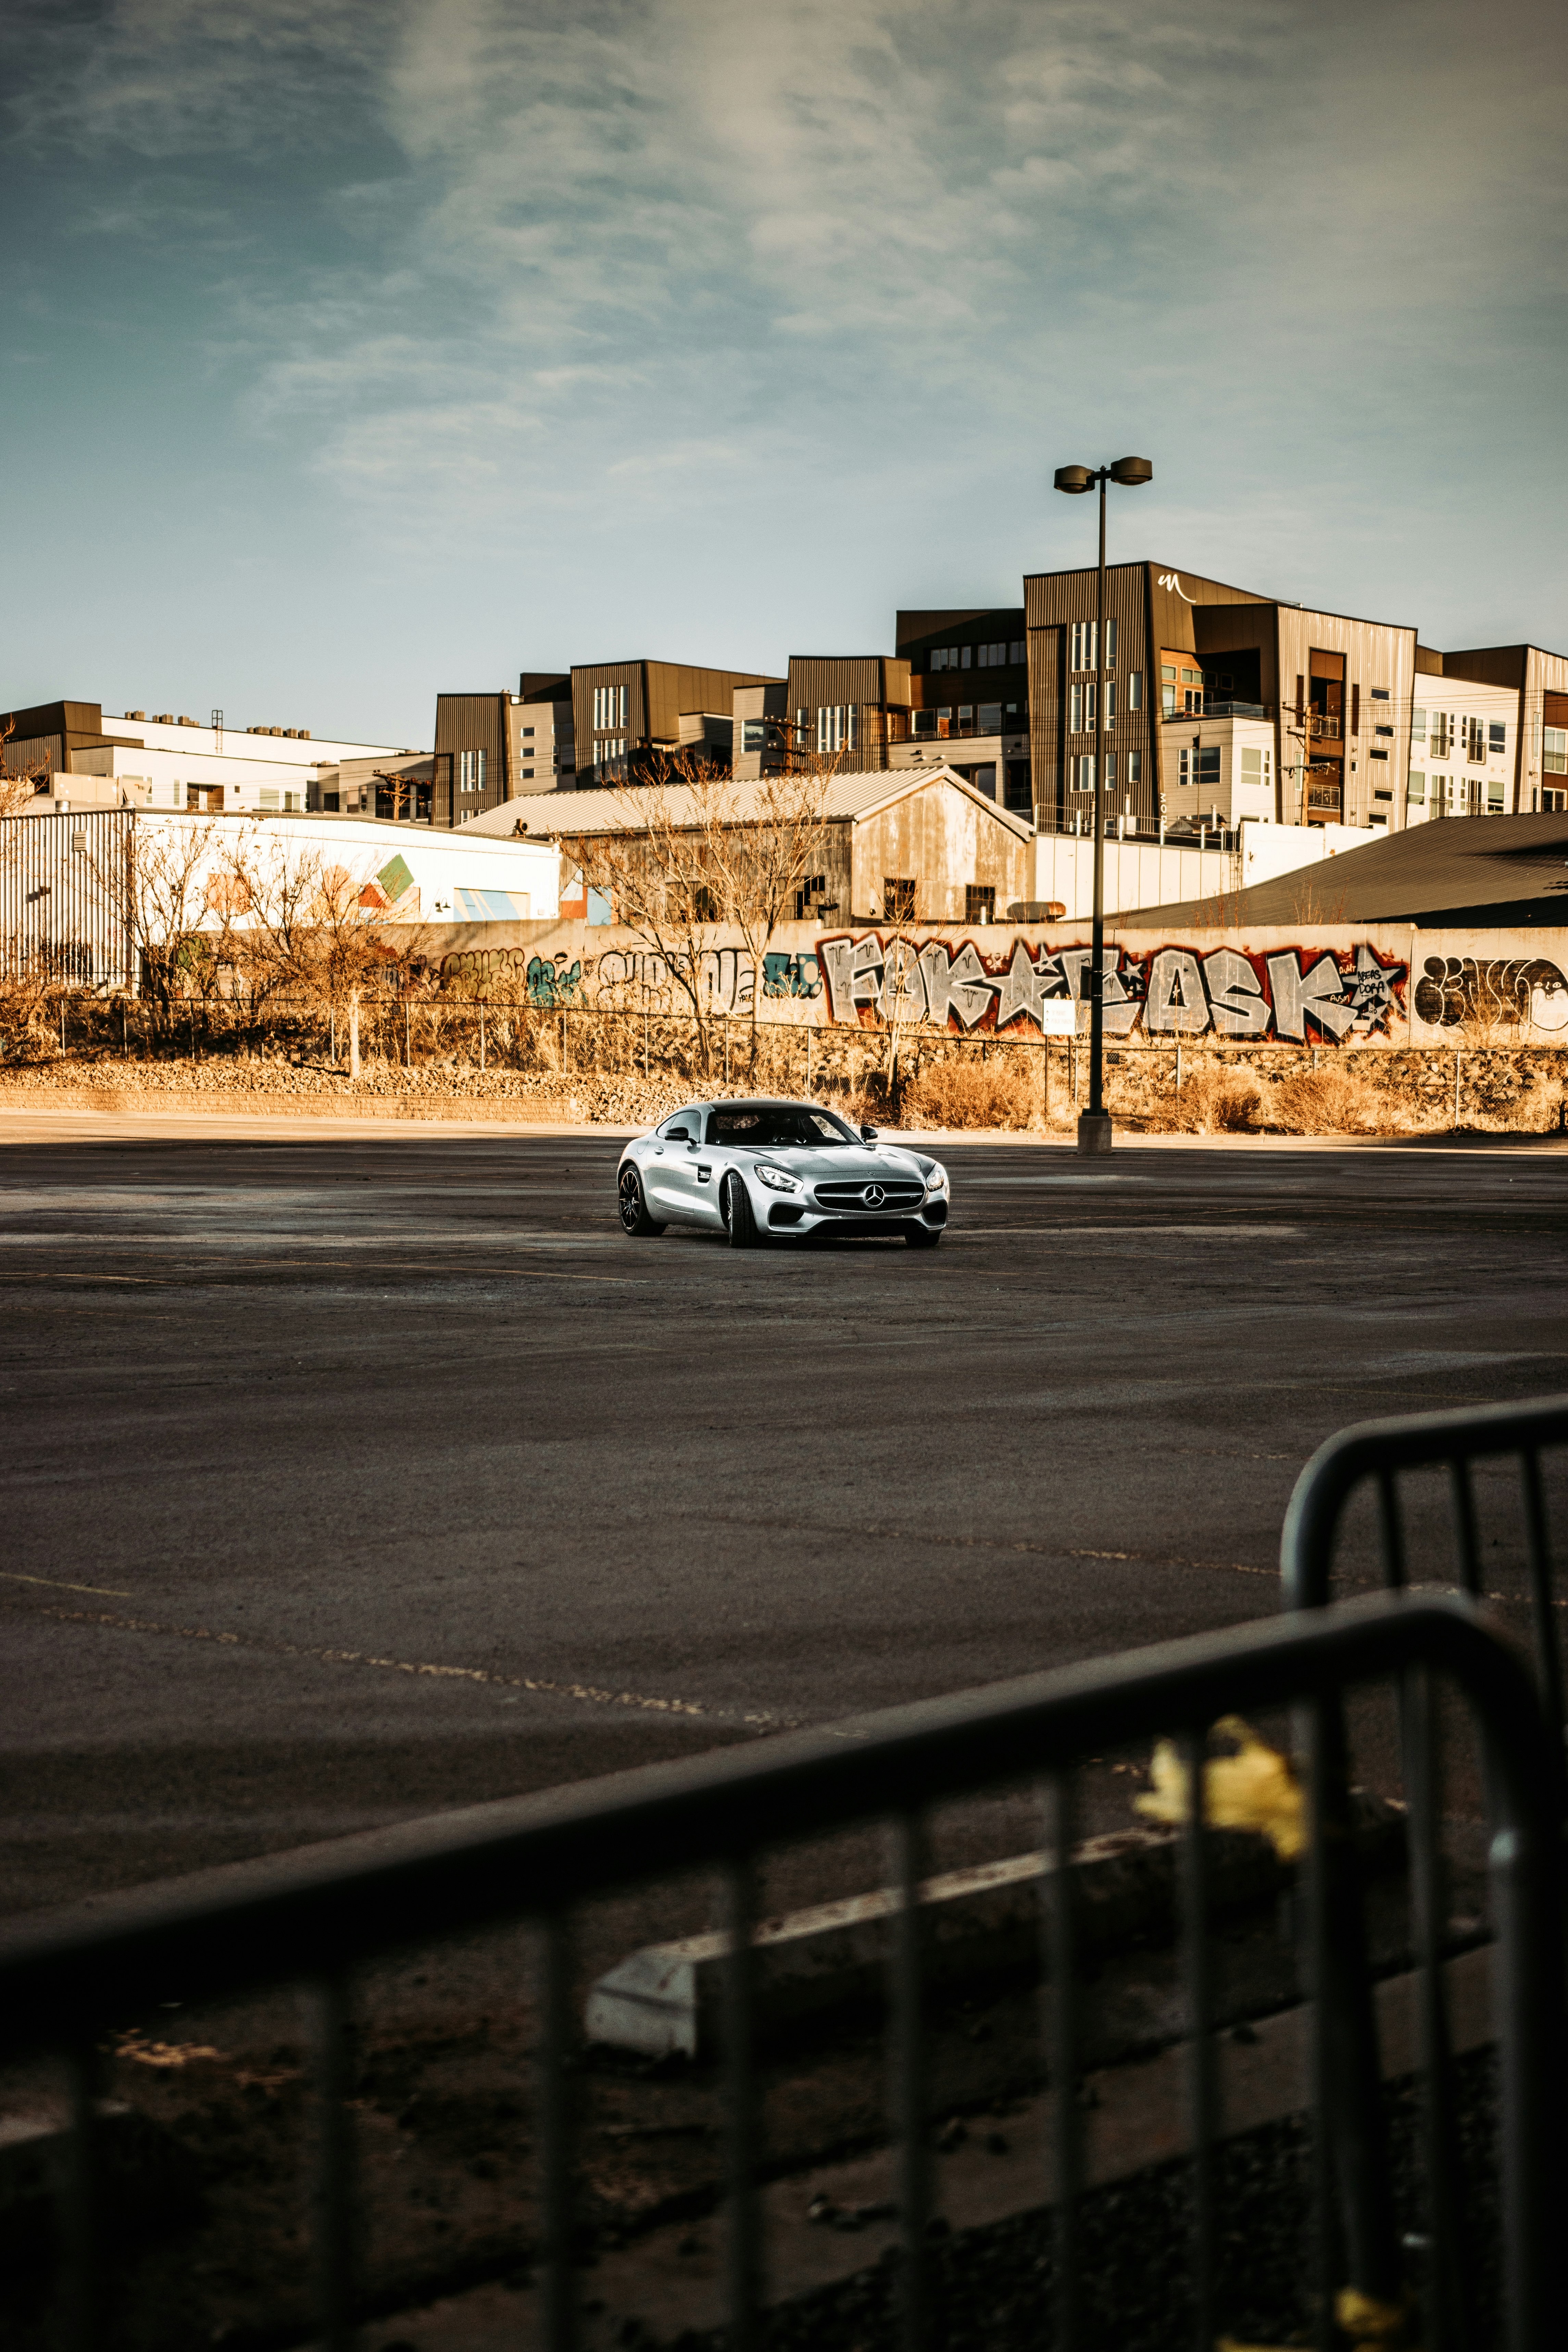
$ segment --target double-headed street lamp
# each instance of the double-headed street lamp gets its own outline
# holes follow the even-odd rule
[[[1055,470],[1055,488],[1070,495],[1085,494],[1098,483],[1100,489],[1096,702],[1093,726],[1096,746],[1093,761],[1093,820],[1094,838],[1092,934],[1088,988],[1090,1013],[1090,1078],[1089,1108],[1079,1117],[1077,1143],[1080,1152],[1100,1153],[1111,1150],[1111,1123],[1102,1100],[1103,1024],[1103,867],[1104,825],[1102,788],[1106,756],[1106,487],[1109,480],[1131,488],[1152,480],[1152,465],[1144,457],[1128,457],[1098,469],[1071,465]]]

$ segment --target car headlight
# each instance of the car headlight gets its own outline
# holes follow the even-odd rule
[[[783,1192],[796,1192],[803,1189],[799,1180],[784,1170],[767,1163],[758,1163],[755,1171],[761,1181],[771,1189]]]
[[[934,1166],[927,1174],[925,1181],[925,1188],[928,1193],[945,1192],[948,1188],[948,1177],[945,1169],[940,1166]]]

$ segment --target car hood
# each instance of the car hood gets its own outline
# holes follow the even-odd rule
[[[754,1150],[753,1159],[774,1163],[807,1181],[869,1181],[876,1179],[923,1177],[924,1163],[912,1153],[880,1144],[877,1146],[809,1148],[805,1146]]]

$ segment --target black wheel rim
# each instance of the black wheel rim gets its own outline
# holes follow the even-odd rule
[[[640,1214],[640,1187],[635,1171],[627,1171],[621,1180],[619,1190],[621,1220],[628,1230],[634,1229]]]

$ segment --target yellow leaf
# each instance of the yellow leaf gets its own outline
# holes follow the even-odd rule
[[[1215,1727],[1238,1743],[1234,1755],[1206,1760],[1204,1769],[1204,1815],[1209,1827],[1254,1830],[1268,1837],[1281,1861],[1294,1861],[1305,1845],[1304,1800],[1288,1759],[1263,1741],[1239,1717],[1226,1717]],[[1178,1825],[1191,1818],[1190,1776],[1173,1742],[1163,1740],[1157,1744],[1151,1763],[1151,1790],[1134,1799],[1135,1808],[1152,1820]]]

